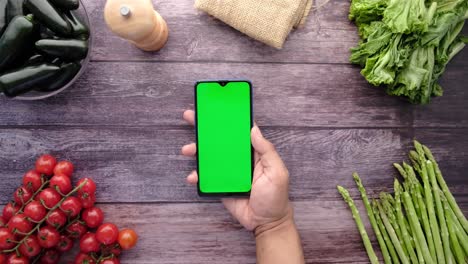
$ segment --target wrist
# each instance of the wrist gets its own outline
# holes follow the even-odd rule
[[[257,238],[261,236],[283,231],[286,230],[293,228],[295,229],[294,215],[292,206],[289,205],[286,214],[282,217],[274,221],[269,222],[264,224],[262,224],[255,228],[254,233],[255,237]]]

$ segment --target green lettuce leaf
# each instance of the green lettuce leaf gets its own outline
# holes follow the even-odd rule
[[[395,33],[423,32],[427,30],[428,26],[427,15],[427,9],[425,5],[424,0],[390,0],[388,7],[384,10],[383,22]]]
[[[350,8],[349,19],[356,22],[356,24],[364,24],[369,23],[373,21],[380,20],[387,5],[388,0],[352,0]]]

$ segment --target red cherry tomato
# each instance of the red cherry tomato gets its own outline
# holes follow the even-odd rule
[[[4,220],[2,215],[0,215],[0,227],[2,227],[6,226],[6,222]]]
[[[43,202],[48,209],[52,208],[56,205],[58,204],[61,199],[61,195],[58,192],[51,188],[47,188],[43,190],[37,195],[37,198],[38,200]]]
[[[50,187],[51,187],[55,190],[59,190],[61,194],[65,195],[69,193],[72,189],[72,186],[71,181],[69,177],[65,175],[54,175],[50,180]]]
[[[78,194],[79,196],[79,200],[81,201],[82,205],[82,207],[86,209],[89,208],[93,207],[96,201],[95,194],[81,193],[83,194]]]
[[[15,203],[20,206],[28,202],[31,197],[32,199],[33,193],[26,188],[22,186],[18,188],[17,188],[13,196]]]
[[[45,252],[43,256],[41,256],[40,261],[39,263],[44,264],[55,264],[59,263],[60,259],[60,254],[57,250],[51,249],[50,249],[46,251]]]
[[[79,186],[82,184],[84,184],[81,189],[78,190],[78,193],[81,194],[87,194],[94,195],[96,191],[96,185],[94,181],[90,178],[83,178],[78,181],[77,186]]]
[[[54,171],[54,175],[65,175],[69,177],[69,179],[72,175],[74,168],[73,164],[69,161],[59,161],[54,168],[53,173]]]
[[[119,233],[117,226],[111,223],[107,223],[100,225],[96,232],[96,237],[98,241],[105,245],[109,245],[114,243],[117,241]]]
[[[119,244],[123,250],[128,250],[134,247],[136,244],[138,240],[138,236],[134,230],[130,229],[124,229],[119,232],[118,240]]]
[[[5,264],[7,260],[7,256],[5,254],[1,254],[0,252],[0,264]]]
[[[57,229],[61,227],[66,223],[67,219],[67,217],[64,212],[59,209],[57,209],[51,212],[50,212],[46,220],[47,224]]]
[[[83,224],[77,221],[78,222],[74,222],[68,226],[66,230],[68,235],[72,238],[76,239],[77,238],[81,238],[87,231],[87,227]]]
[[[67,198],[66,198],[61,205],[61,210],[66,213],[69,217],[73,217],[78,216],[82,209],[82,204],[80,200],[76,197],[72,196]]]
[[[41,247],[39,244],[37,237],[34,235],[30,235],[29,237],[25,238],[24,242],[20,245],[19,250],[20,254],[27,257],[30,258],[37,256],[41,251]]]
[[[9,230],[14,234],[19,233],[20,236],[31,231],[33,227],[31,223],[24,214],[19,213],[19,214],[14,215],[9,221],[7,225]]]
[[[61,235],[58,245],[56,247],[58,251],[62,252],[66,252],[71,250],[73,246],[73,242],[71,239],[64,235]]]
[[[100,264],[120,264],[120,262],[118,258],[109,258],[111,259],[106,259],[100,262]]]
[[[96,228],[103,223],[104,215],[101,209],[96,207],[91,207],[93,208],[85,209],[82,213],[82,219],[86,224],[88,227],[92,228]]]
[[[56,159],[52,156],[48,154],[46,154],[41,156],[36,160],[36,162],[35,167],[37,172],[44,174],[48,176],[52,175],[53,173],[54,167],[55,167],[57,163]]]
[[[33,192],[37,191],[42,185],[43,184],[41,174],[34,170],[29,170],[23,177],[23,186],[24,186],[29,190]]]
[[[40,246],[44,248],[50,248],[55,247],[58,243],[60,239],[60,235],[58,231],[54,228],[50,226],[44,226],[39,229],[38,234],[37,234]]]
[[[8,202],[3,209],[3,213],[2,211],[3,216],[3,220],[6,222],[8,222],[11,218],[14,215],[19,211],[20,207],[16,205],[15,206],[12,202]]]
[[[24,209],[24,215],[29,218],[36,222],[42,221],[45,216],[46,216],[47,212],[45,208],[40,202],[36,201],[32,201],[26,205]]]
[[[85,253],[98,252],[100,249],[100,244],[98,240],[97,241],[96,236],[94,233],[88,232],[80,239],[80,248],[81,252]]]
[[[9,229],[5,228],[0,228],[0,250],[4,250],[13,248],[15,245],[16,244],[12,241],[15,241],[14,236],[14,235]]]
[[[75,259],[75,264],[95,264],[96,262],[90,255],[83,253],[80,252]]]
[[[27,257],[23,256],[17,256],[17,254],[15,253],[11,253],[13,254],[10,254],[7,260],[7,264],[29,264],[29,259]]]

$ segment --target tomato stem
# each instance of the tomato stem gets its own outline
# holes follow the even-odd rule
[[[34,192],[30,199],[24,203],[23,204],[18,212],[23,212],[25,206],[29,203],[36,197],[38,193],[42,191],[44,188],[44,187],[50,182],[46,180],[40,187],[36,192]]]
[[[49,211],[45,217],[40,221],[36,224],[36,225],[31,231],[27,233],[22,234],[26,236],[13,248],[8,250],[4,250],[0,252],[2,253],[10,253],[16,251],[18,255],[19,256],[20,256],[19,251],[19,246],[28,238],[33,234],[38,231],[40,227],[46,220],[55,209],[59,208],[66,198],[70,197],[72,195],[82,188],[86,183],[87,185],[87,179],[80,184],[80,185],[75,188],[68,194],[63,196],[61,200],[53,207],[49,209],[49,208],[45,207],[50,210]],[[40,189],[42,189],[48,182],[47,180],[41,187]],[[42,199],[40,203],[43,203]]]

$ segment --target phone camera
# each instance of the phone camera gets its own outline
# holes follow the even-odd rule
[[[222,87],[226,86],[228,82],[226,81],[219,81],[219,83]]]

